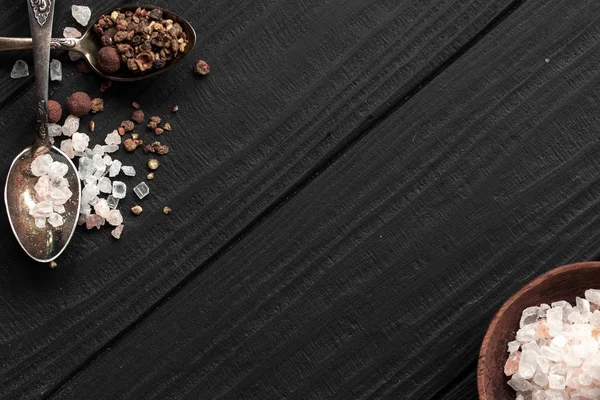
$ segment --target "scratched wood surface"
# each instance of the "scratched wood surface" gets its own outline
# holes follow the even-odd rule
[[[53,398],[79,398],[85,395],[103,398],[403,398],[476,398],[474,370],[478,347],[489,318],[502,301],[529,279],[559,264],[599,257],[600,139],[600,79],[597,70],[600,43],[599,6],[595,1],[546,1],[526,0],[438,76],[366,131],[323,171],[311,179],[228,248],[204,264],[204,269],[77,373]]]
[[[59,400],[87,395],[126,398],[368,398],[453,399],[476,398],[474,371],[479,343],[491,315],[503,300],[533,276],[563,263],[598,258],[600,247],[600,159],[600,133],[598,55],[600,44],[599,5],[592,1],[526,1],[452,65],[358,140],[321,173],[262,221],[144,320],[82,370],[54,396]]]
[[[305,192],[308,181],[328,170],[334,159],[343,158],[356,141],[383,136],[379,128],[398,107],[402,110],[423,87],[464,55],[520,5],[520,1],[435,0],[419,1],[266,1],[236,0],[192,2],[182,1],[156,2],[192,20],[200,38],[192,58],[205,58],[214,68],[204,79],[190,73],[193,62],[157,79],[130,85],[115,85],[103,95],[99,91],[100,79],[76,73],[65,55],[57,55],[64,63],[64,82],[51,84],[51,97],[62,102],[73,91],[82,90],[105,99],[107,111],[92,118],[96,123],[95,143],[131,114],[130,101],[138,101],[148,115],[159,115],[173,124],[174,132],[160,138],[173,149],[150,184],[151,195],[141,203],[145,211],[139,218],[127,214],[123,239],[115,243],[107,230],[92,232],[78,231],[69,250],[55,270],[29,262],[13,238],[3,209],[0,221],[0,381],[0,398],[43,398],[72,395],[79,398],[152,397],[173,397],[170,379],[188,382],[179,389],[193,385],[203,377],[169,377],[166,371],[158,373],[166,379],[139,379],[119,395],[105,386],[110,380],[98,377],[85,389],[79,382],[105,366],[104,356],[144,329],[150,317],[163,310],[198,282],[213,283],[223,291],[201,299],[236,314],[272,295],[278,297],[279,287],[267,284],[274,264],[253,265],[257,275],[242,274],[235,262],[223,263],[224,257],[246,257],[248,239],[262,255],[276,244],[309,253],[308,243],[294,242],[286,231],[306,232],[306,216],[300,219],[296,205],[279,232],[281,243],[266,235],[259,244],[250,235],[264,235],[265,220],[275,228],[286,203]],[[30,143],[33,124],[31,113],[33,79],[11,80],[7,77],[16,59],[32,60],[28,52],[13,52],[0,55],[0,117],[1,175],[4,179],[13,156]],[[348,204],[324,210],[326,187],[319,186],[312,198],[314,233],[327,216],[346,215],[347,221],[329,225],[327,237],[342,238],[344,226],[354,221],[343,210],[362,197],[360,192],[346,193]],[[235,340],[220,341],[243,328],[232,319],[230,325],[200,319],[216,311],[200,303],[190,306],[199,312],[188,321],[169,316],[168,326],[186,328],[219,324],[223,335],[215,345],[239,351]],[[0,35],[26,36],[25,2],[6,3],[0,18]],[[343,341],[365,322],[340,321],[340,325],[325,332],[321,340],[307,335],[302,344],[334,349],[336,335]],[[264,290],[243,307],[230,296],[250,279],[265,282]],[[55,36],[74,23],[65,4],[57,4]],[[152,358],[142,352],[113,364],[112,371],[148,362]],[[185,343],[159,337],[163,332],[153,332],[153,347],[162,351]],[[298,382],[308,393],[331,390],[336,384],[324,381],[312,387],[298,375]],[[375,153],[358,167],[363,173],[376,174],[380,155]],[[121,157],[142,172],[147,157],[140,153]],[[102,2],[82,1],[96,12],[119,4],[111,0]],[[216,393],[226,389],[216,387],[233,369],[213,371],[220,377],[211,384]],[[287,320],[291,316],[279,305],[267,313]],[[273,329],[272,345],[278,348],[287,340]],[[285,393],[286,388],[273,383],[271,393]],[[339,286],[337,296],[359,289]],[[167,217],[160,212],[165,204],[175,210]],[[246,379],[242,364],[234,381]],[[130,198],[120,207],[125,211],[135,202]],[[288,280],[302,272],[291,267]],[[173,104],[181,108],[177,114],[168,113]],[[131,187],[142,179],[137,177],[126,181]],[[215,279],[229,282],[229,286],[216,285]],[[362,372],[358,368],[345,371],[350,375]],[[396,135],[401,124],[393,118]],[[405,155],[409,147],[394,150]],[[363,352],[373,349],[367,340]],[[315,333],[321,323],[312,321]],[[372,308],[368,300],[359,307]],[[216,364],[205,364],[208,373]],[[115,389],[124,382],[116,379]],[[196,342],[205,336],[199,331]],[[290,328],[305,321],[298,319]],[[287,302],[285,295],[276,302]],[[183,364],[175,368],[181,374]]]

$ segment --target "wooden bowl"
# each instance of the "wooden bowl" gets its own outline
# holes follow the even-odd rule
[[[508,342],[514,340],[519,324],[522,311],[527,307],[562,300],[574,304],[576,296],[583,297],[585,290],[592,288],[600,288],[600,262],[583,262],[559,267],[538,277],[526,285],[506,301],[492,319],[482,343],[478,362],[477,379],[478,391],[480,400],[501,400],[514,399],[516,395],[515,391],[507,384],[508,378],[504,373],[504,365],[508,356],[507,347]]]

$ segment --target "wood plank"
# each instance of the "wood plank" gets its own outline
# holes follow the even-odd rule
[[[104,95],[107,110],[94,118],[98,141],[130,113],[129,103],[136,99],[147,112],[170,118],[175,132],[162,137],[173,148],[151,185],[151,196],[143,201],[144,213],[138,219],[128,215],[123,239],[115,244],[107,232],[79,232],[55,271],[31,263],[17,247],[5,217],[0,218],[0,229],[5,239],[0,245],[0,398],[36,398],[46,396],[143,315],[153,312],[153,306],[191,274],[202,272],[204,262],[224,249],[269,209],[292,193],[295,186],[319,169],[331,155],[362,133],[360,126],[371,124],[399,99],[415,91],[419,83],[444,66],[447,59],[458,52],[513,3],[508,0],[381,1],[338,0],[326,2],[316,0],[294,1],[209,0],[196,3],[157,1],[193,21],[199,35],[198,47],[192,57],[208,59],[214,70],[204,79],[191,74],[191,64],[152,81],[129,85],[116,85]],[[0,124],[8,134],[0,136],[0,166],[4,177],[13,156],[30,142],[32,90],[26,87],[8,99],[0,113]],[[66,80],[61,85],[53,84],[52,98],[63,100],[74,90],[85,90],[97,97],[100,79],[76,74],[72,65],[66,65]],[[142,154],[122,156],[129,163],[142,170],[146,159]],[[116,2],[85,2],[96,10]],[[160,211],[167,204],[175,211],[166,218]],[[170,105],[179,104],[179,113],[170,116]],[[125,210],[133,204],[132,198],[124,202]],[[58,20],[57,30],[67,24]]]
[[[377,398],[428,399],[438,394],[475,362],[481,338],[493,311],[514,291],[537,274],[564,263],[598,256],[600,213],[599,105],[600,79],[597,70],[600,43],[599,4],[593,1],[529,1],[411,100],[365,136],[312,182],[257,226],[197,277],[63,387],[54,398],[105,397],[159,399],[190,398],[253,398],[354,399]]]

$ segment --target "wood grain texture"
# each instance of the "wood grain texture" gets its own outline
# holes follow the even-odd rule
[[[156,179],[150,183],[151,196],[143,201],[144,213],[138,218],[127,216],[123,240],[114,243],[107,232],[78,232],[56,271],[30,262],[13,241],[4,211],[0,223],[3,239],[0,249],[0,398],[44,398],[141,316],[152,313],[154,305],[192,273],[201,270],[205,261],[228,247],[237,236],[293,191],[294,186],[319,170],[341,148],[364,132],[361,128],[388,111],[397,100],[407,96],[512,4],[509,0],[382,1],[265,1],[236,0],[192,2],[182,1],[156,2],[193,21],[200,40],[192,57],[204,58],[214,67],[207,78],[199,78],[183,67],[155,80],[131,85],[115,85],[104,95],[107,111],[93,118],[96,124],[95,142],[129,116],[131,100],[138,101],[147,113],[167,117],[175,131],[160,138],[172,147],[172,155],[165,157]],[[12,157],[30,142],[32,80],[11,81],[6,77],[14,61],[25,53],[2,56],[0,88],[5,88],[0,103],[0,123],[7,134],[0,136],[0,167],[4,178]],[[75,73],[72,65],[65,65],[65,82],[52,85],[51,97],[62,101],[75,90],[84,90],[98,97],[100,80]],[[24,4],[12,4],[0,18],[10,24],[0,34],[15,34],[25,27]],[[57,5],[56,33],[72,23],[64,4]],[[122,158],[142,171],[146,157],[138,153]],[[96,10],[118,3],[81,1]],[[167,218],[160,211],[165,204],[175,210]],[[177,103],[181,110],[173,116],[168,110]],[[121,208],[127,210],[134,202],[129,198]],[[130,187],[140,180],[130,179]]]
[[[342,155],[331,166],[234,245],[196,278],[63,387],[55,399],[71,399],[87,393],[99,397],[163,399],[188,398],[245,398],[361,399],[370,398],[429,399],[445,393],[461,398],[449,385],[474,372],[480,341],[494,310],[530,278],[555,266],[598,257],[600,240],[600,161],[597,156],[600,145],[600,77],[597,70],[600,43],[599,6],[596,1],[541,1],[529,0],[472,49]],[[97,383],[100,376],[111,384]],[[474,385],[466,394],[473,397]]]

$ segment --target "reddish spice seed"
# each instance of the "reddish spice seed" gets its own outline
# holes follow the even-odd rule
[[[61,105],[57,102],[53,100],[49,100],[48,103],[48,121],[51,123],[57,123],[62,117],[62,109]]]
[[[154,131],[157,136],[162,134],[165,131],[161,128],[157,127]]]
[[[195,66],[195,72],[201,75],[206,75],[210,72],[210,68],[209,64],[202,60],[198,60],[198,61]]]
[[[105,73],[110,74],[117,72],[120,68],[121,62],[117,49],[107,46],[101,48],[98,53],[98,66],[101,71]]]
[[[141,108],[139,104],[136,102],[132,102],[132,106],[136,109],[139,110]]]
[[[90,121],[89,124],[89,128],[91,132],[93,132],[95,128],[95,123],[94,121]]]
[[[137,110],[133,112],[131,116],[131,120],[139,124],[143,123],[145,116],[143,111],[141,110]]]
[[[125,129],[122,127],[120,127],[116,130],[118,130],[119,135],[123,136],[125,133]]]

